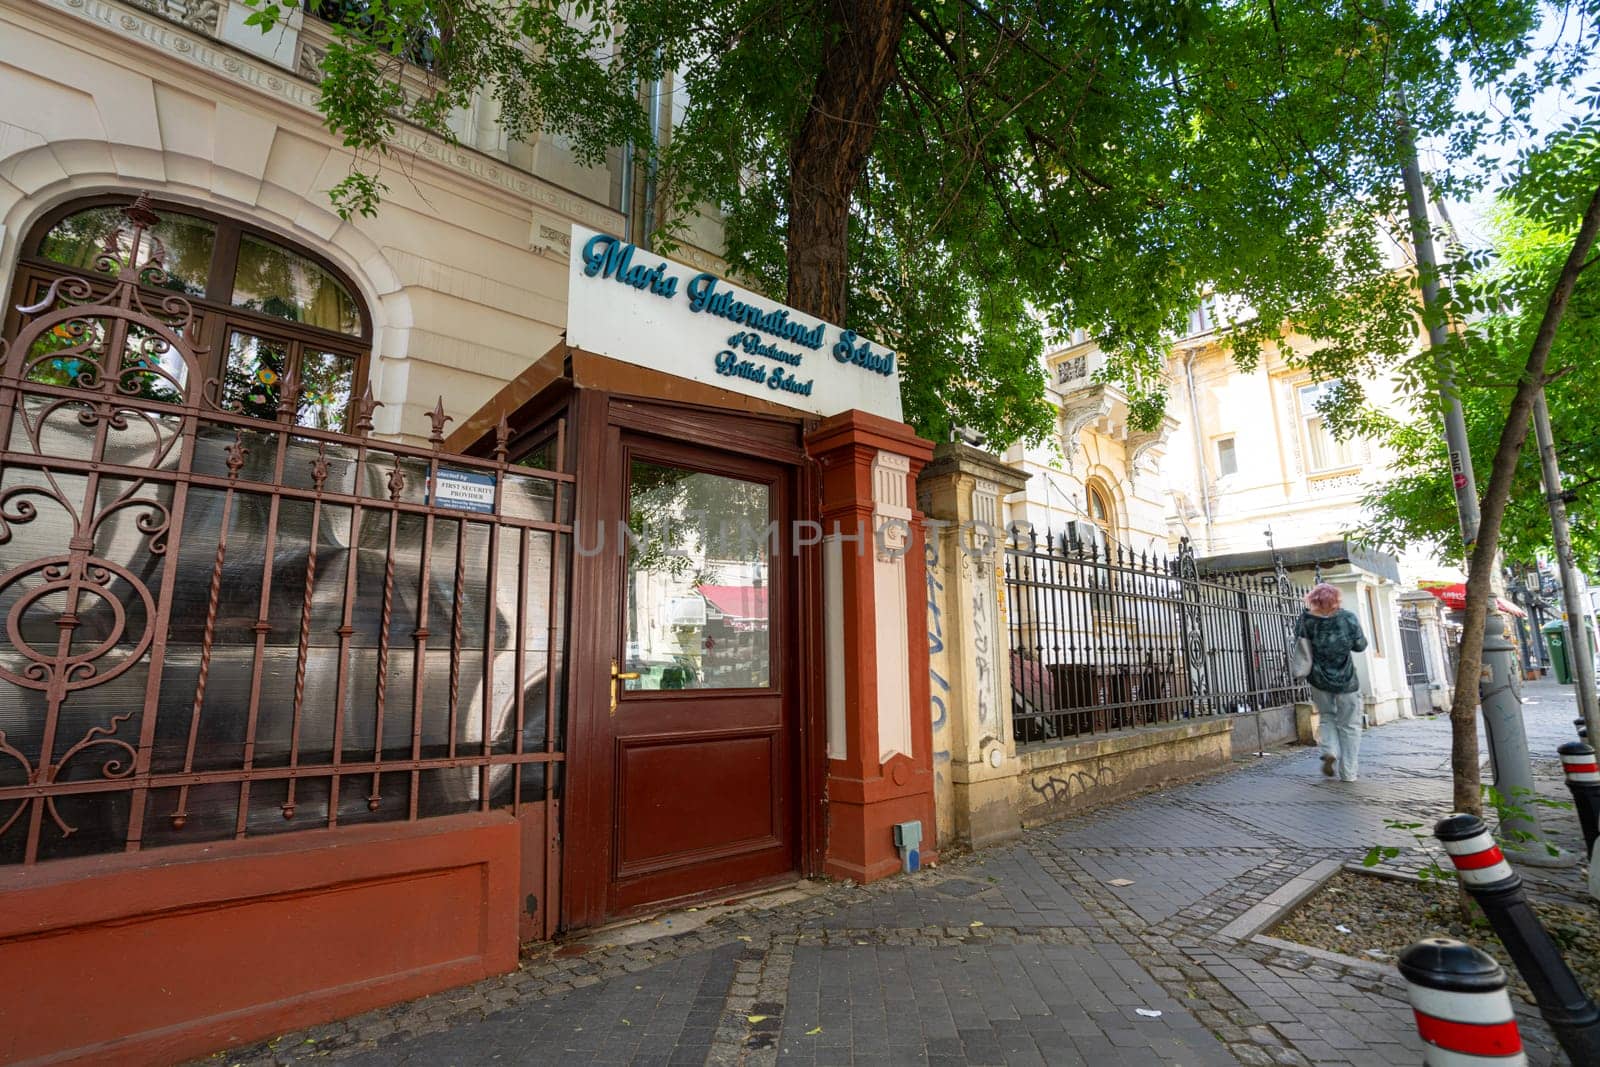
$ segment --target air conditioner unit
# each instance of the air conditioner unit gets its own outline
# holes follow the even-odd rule
[[[707,619],[706,600],[699,596],[679,596],[670,598],[667,607],[667,617],[669,625],[677,627],[705,627]]]
[[[1084,520],[1075,520],[1067,523],[1064,532],[1064,540],[1068,549],[1080,549],[1086,553],[1093,547],[1096,554],[1104,557],[1108,550],[1108,543],[1104,531],[1094,524]]]

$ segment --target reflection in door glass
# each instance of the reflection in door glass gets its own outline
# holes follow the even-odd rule
[[[627,684],[630,689],[757,688],[771,685],[769,642],[772,520],[768,485],[634,460],[630,474],[628,569],[623,624],[626,670],[639,672],[640,678]]]
[[[288,342],[235,331],[229,332],[224,380],[224,396],[226,400],[238,404],[241,414],[264,419],[276,419],[278,399],[278,385],[284,373],[288,358]]]
[[[303,352],[300,369],[300,396],[297,407],[297,424],[313,428],[349,432],[348,417],[353,391],[356,361],[352,357],[336,353],[307,349]]]

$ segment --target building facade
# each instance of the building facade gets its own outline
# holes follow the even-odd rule
[[[1127,403],[1116,386],[1096,379],[1105,357],[1081,330],[1045,356],[1047,378],[1061,414],[1057,438],[1039,446],[1012,448],[1006,459],[1031,476],[1025,489],[1007,498],[1009,517],[1080,540],[1100,539],[1134,559],[1142,553],[1176,554],[1181,544],[1192,549],[1199,569],[1215,574],[1270,575],[1281,558],[1296,585],[1323,579],[1339,587],[1371,638],[1370,651],[1357,658],[1368,722],[1379,723],[1411,712],[1413,703],[1399,646],[1400,593],[1438,568],[1420,554],[1397,558],[1365,551],[1349,541],[1362,522],[1362,497],[1384,469],[1382,443],[1334,437],[1317,405],[1328,386],[1285,358],[1283,346],[1269,346],[1253,371],[1243,371],[1219,342],[1212,301],[1192,315],[1187,334],[1175,344],[1165,374],[1170,396],[1165,420],[1155,431],[1136,432],[1127,427]],[[1395,406],[1394,394],[1368,382],[1368,397],[1380,406]]]
[[[1117,385],[1095,380],[1105,360],[1091,339],[1079,330],[1045,357],[1047,394],[1057,410],[1055,434],[1036,445],[1018,444],[1007,450],[1002,457],[1028,479],[1024,489],[1005,497],[1006,520],[1124,551],[1168,553],[1176,541],[1170,536],[1164,474],[1175,430],[1181,423],[1170,414],[1155,431],[1136,431],[1130,426],[1127,396]]]
[[[148,4],[17,0],[3,6],[6,114],[0,116],[0,269],[15,289],[19,263],[40,259],[41,223],[105,196],[129,198],[143,191],[170,209],[272,241],[331,270],[361,311],[359,374],[383,406],[374,417],[377,433],[418,442],[429,432],[425,414],[442,394],[457,421],[475,410],[559,339],[565,326],[566,268],[572,223],[634,238],[645,223],[644,187],[617,151],[604,167],[581,167],[561,138],[541,136],[532,144],[507,141],[488,98],[455,116],[455,145],[403,126],[381,175],[389,190],[377,218],[340,219],[327,193],[354,163],[316,111],[318,66],[332,28],[298,8],[270,35],[242,24],[251,9],[236,0],[153,0]],[[713,221],[692,231],[679,259],[714,270],[720,237]],[[192,255],[225,247],[196,232]],[[671,118],[671,93],[658,94],[664,118]]]
[[[519,943],[677,902],[729,895],[822,874],[867,882],[937,856],[927,670],[916,476],[932,450],[901,421],[895,361],[881,347],[730,285],[718,273],[716,223],[700,219],[670,262],[641,247],[653,216],[628,158],[582,168],[559,138],[508,142],[486,97],[455,116],[456,145],[402,127],[384,164],[385,202],[376,217],[340,219],[327,197],[353,161],[316,111],[318,66],[330,28],[297,8],[271,36],[242,24],[250,9],[232,0],[0,0],[0,526],[0,974],[30,976],[0,1008],[0,1060],[171,1061],[515,968]],[[651,292],[620,278],[631,255],[661,282]],[[671,84],[649,93],[670,136]],[[84,974],[119,992],[84,1002]]]

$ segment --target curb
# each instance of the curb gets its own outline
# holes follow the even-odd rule
[[[1351,873],[1390,880],[1415,884],[1437,884],[1429,879],[1425,879],[1414,873],[1395,869],[1386,869],[1379,865],[1368,867],[1357,861],[1352,861],[1344,864],[1342,869]]]
[[[1394,964],[1356,957],[1263,935],[1256,935],[1250,938],[1250,942],[1287,953],[1294,953],[1337,965],[1348,970],[1356,970],[1375,975],[1393,978],[1397,977]]]
[[[1294,877],[1218,931],[1215,937],[1229,941],[1242,941],[1254,938],[1259,932],[1272,926],[1329,880],[1342,869],[1345,861],[1338,859],[1327,859],[1318,862]]]

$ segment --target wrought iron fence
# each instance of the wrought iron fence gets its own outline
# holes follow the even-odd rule
[[[1399,611],[1397,620],[1407,684],[1411,699],[1413,714],[1420,714],[1431,707],[1430,690],[1430,671],[1425,653],[1424,640],[1419,614],[1415,608],[1403,608]]]
[[[354,435],[295,425],[300,386],[291,377],[275,383],[276,419],[244,415],[215,378],[203,379],[188,301],[161,291],[163,250],[150,231],[155,216],[136,204],[98,265],[106,276],[56,281],[0,351],[0,863],[32,863],[62,857],[445,814],[554,799],[558,788],[572,476],[508,464],[503,424],[492,461],[443,454],[443,405],[432,414],[431,448],[373,440],[371,392],[357,402]]]
[[[1413,608],[1402,608],[1398,614],[1398,627],[1401,640],[1407,683],[1412,686],[1429,684],[1430,676],[1424,648],[1422,631],[1419,613]]]
[[[1289,676],[1288,659],[1304,590],[1291,584],[1281,567],[1271,576],[1200,575],[1187,540],[1172,559],[1070,540],[1065,536],[1013,530],[1005,558],[1015,737],[1020,745],[1035,744],[1151,724],[1283,705],[1304,697],[1304,689]]]

